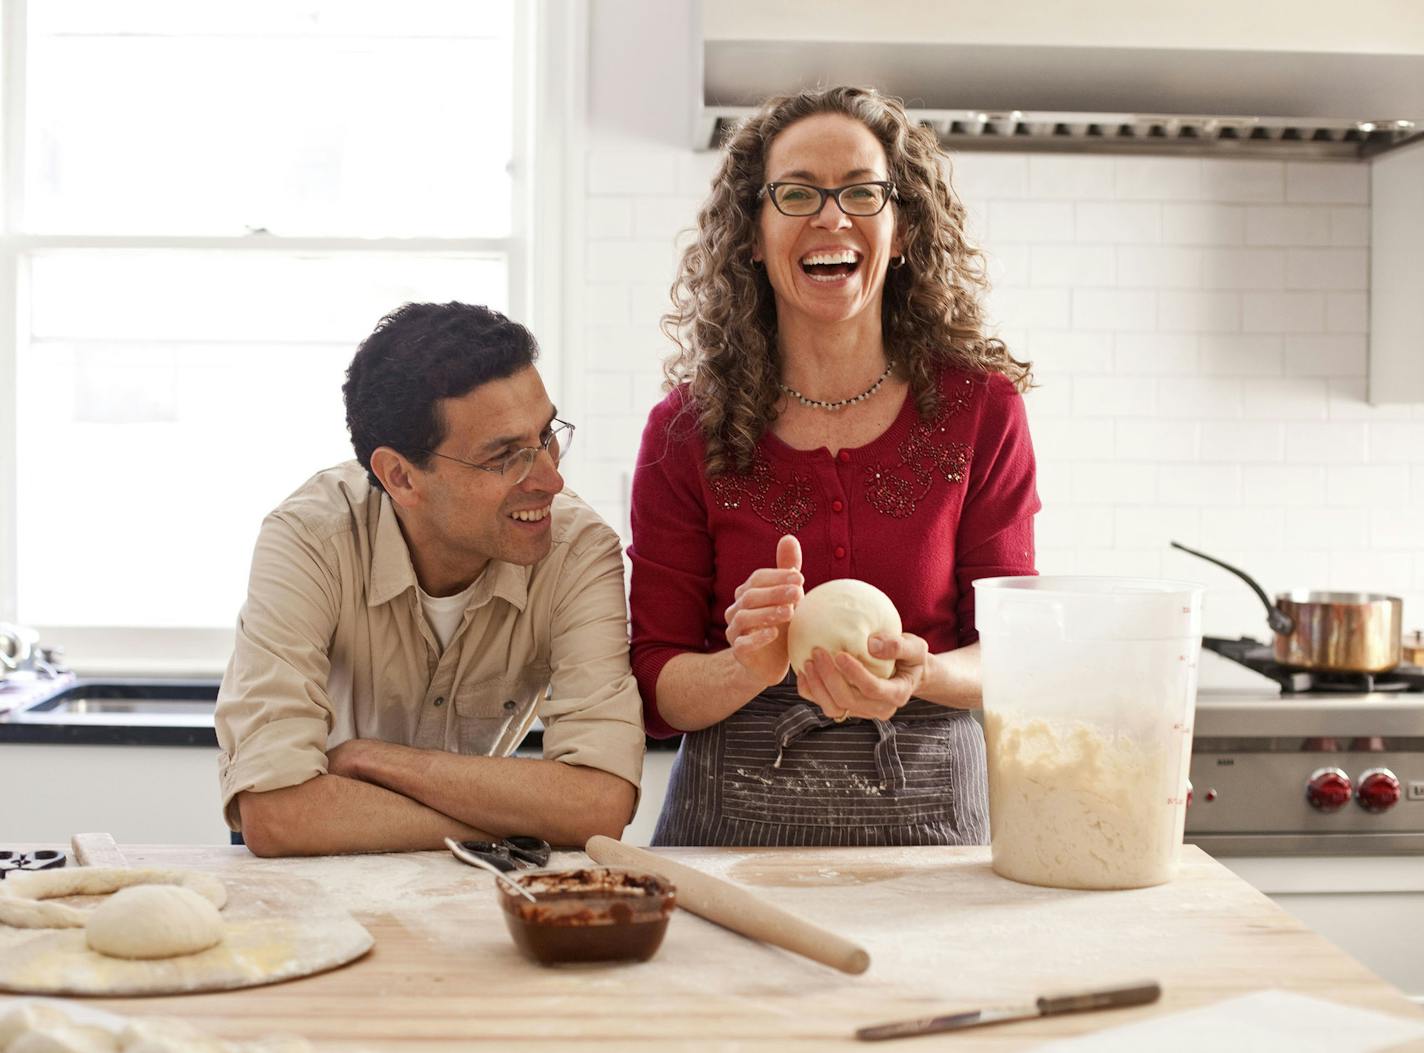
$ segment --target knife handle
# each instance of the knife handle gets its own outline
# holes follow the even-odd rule
[[[1156,1001],[1161,995],[1160,985],[1154,982],[1106,990],[1037,998],[1036,1003],[1040,1014],[1044,1016],[1107,1008],[1148,1004]]]

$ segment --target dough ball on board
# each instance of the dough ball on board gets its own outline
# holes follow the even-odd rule
[[[192,954],[214,946],[224,938],[224,926],[217,908],[206,898],[184,887],[167,885],[142,885],[120,890],[93,911],[86,926],[86,941],[93,950],[109,956],[130,959],[157,959]]]
[[[871,657],[867,649],[869,636],[876,634],[898,637],[903,629],[897,608],[886,594],[869,583],[855,579],[834,579],[811,589],[797,607],[788,628],[788,650],[791,666],[799,675],[809,660],[813,649],[819,647],[832,654],[843,651],[860,659],[873,674],[888,679],[894,672],[894,661]]]

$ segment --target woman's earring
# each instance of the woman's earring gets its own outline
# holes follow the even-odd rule
[[[902,252],[900,255],[891,261],[889,265],[891,269],[898,269],[904,266],[906,262],[906,257]]]

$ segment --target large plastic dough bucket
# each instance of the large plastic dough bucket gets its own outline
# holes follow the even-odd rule
[[[1202,587],[1192,583],[1134,578],[1029,576],[976,580],[976,622],[981,642],[993,867],[1002,876],[1030,884],[1079,889],[1121,889],[1161,884],[1175,876],[1183,831],[1200,640]]]

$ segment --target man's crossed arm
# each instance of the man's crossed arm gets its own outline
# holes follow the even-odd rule
[[[537,759],[464,756],[438,750],[419,749],[370,739],[355,739],[342,744],[328,753],[328,772],[295,786],[263,792],[245,791],[237,796],[245,842],[259,856],[308,855],[440,849],[444,838],[481,839],[518,834],[535,835],[555,845],[581,846],[595,833],[618,838],[631,817],[636,794],[632,783],[600,769]]]

